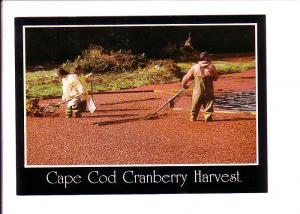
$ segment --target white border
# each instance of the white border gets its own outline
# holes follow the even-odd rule
[[[135,1],[134,4],[130,2],[102,2],[40,1],[3,1],[2,26],[2,58],[2,99],[3,173],[3,207],[3,214],[11,214],[22,213],[39,214],[68,213],[77,214],[100,211],[104,213],[141,214],[168,213],[176,214],[202,212],[208,212],[214,214],[227,214],[282,213],[299,214],[300,170],[298,170],[300,161],[299,127],[300,115],[295,107],[300,106],[299,92],[300,88],[299,80],[300,76],[299,68],[300,32],[299,24],[300,16],[300,1],[267,0],[263,1],[237,0],[233,1],[223,0],[221,1],[189,1],[149,2]],[[268,169],[269,193],[265,194],[176,194],[130,195],[91,195],[69,196],[30,196],[24,197],[16,196],[16,152],[15,113],[15,93],[14,54],[14,17],[27,16],[82,16],[151,15],[198,15],[205,15],[260,14],[266,14],[267,67],[268,115]],[[282,97],[291,102],[293,110],[290,115],[284,116],[287,103],[279,101]],[[287,57],[282,58],[282,53],[288,53]]]
[[[26,28],[71,28],[78,27],[76,28],[97,27],[145,27],[150,26],[148,27],[169,26],[230,26],[255,26],[255,52],[256,74],[255,80],[256,82],[256,163],[234,163],[222,164],[224,163],[216,164],[126,164],[118,165],[120,164],[104,165],[43,165],[27,165],[27,152],[26,148],[27,139],[26,135],[27,131],[26,114],[26,108],[25,110],[26,103],[24,103],[24,154],[24,168],[59,168],[68,167],[72,168],[79,167],[151,167],[156,166],[160,167],[177,166],[179,167],[184,166],[255,166],[259,165],[259,156],[258,133],[258,80],[257,69],[258,69],[257,40],[257,23],[220,23],[222,24],[215,23],[212,24],[129,24],[103,25],[105,24],[97,25],[23,25],[22,31],[23,33],[23,84],[24,93],[23,96],[26,97],[26,43],[25,36]],[[26,102],[26,99],[23,100]]]

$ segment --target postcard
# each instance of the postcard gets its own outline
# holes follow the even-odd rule
[[[266,93],[266,28],[264,15],[212,15],[208,16],[142,16],[118,17],[15,17],[16,84],[17,128],[17,195],[132,194],[227,193],[262,193],[268,191],[267,172],[267,126]]]

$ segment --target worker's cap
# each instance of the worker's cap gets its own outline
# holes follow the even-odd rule
[[[200,60],[204,60],[205,58],[209,56],[213,56],[213,54],[211,54],[206,51],[202,52],[201,52],[199,56]]]
[[[59,69],[58,67],[57,74],[60,76],[64,76],[69,74],[69,72],[64,69],[60,67]]]

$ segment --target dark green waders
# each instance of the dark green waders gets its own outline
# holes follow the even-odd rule
[[[213,81],[208,77],[195,76],[194,79],[195,82],[193,91],[191,108],[190,113],[190,120],[192,121],[196,120],[197,117],[201,107],[202,105],[204,109],[204,117],[205,121],[211,121],[212,119],[213,108],[214,90],[213,85]]]
[[[81,112],[86,112],[87,104],[87,100],[84,100],[79,103],[79,107]]]
[[[72,113],[76,114],[75,115],[75,117],[81,117],[81,112],[80,105],[78,104],[76,105],[72,105],[74,106],[67,107],[66,112],[66,118],[68,118],[72,117]]]

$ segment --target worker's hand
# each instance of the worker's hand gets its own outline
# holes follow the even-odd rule
[[[92,74],[92,72],[84,76],[86,78],[90,77]]]
[[[189,87],[185,84],[182,84],[182,86],[185,90],[186,89]]]
[[[210,72],[209,71],[205,71],[204,74],[204,76],[211,76]]]

